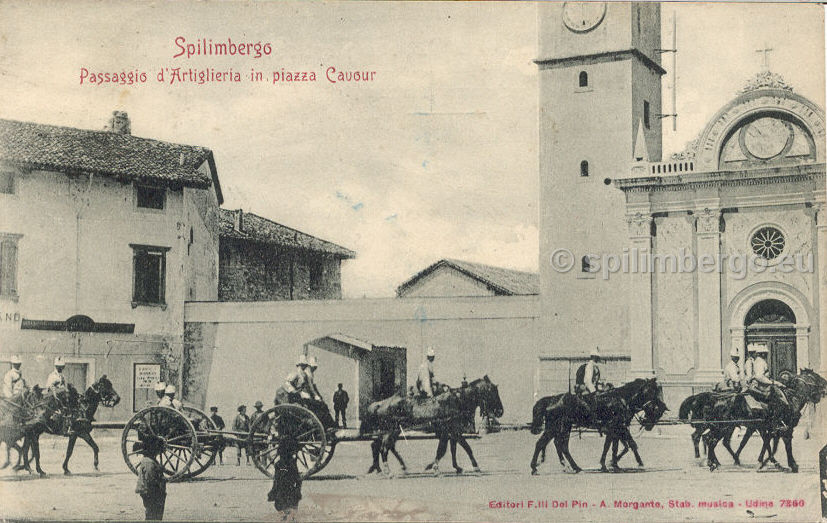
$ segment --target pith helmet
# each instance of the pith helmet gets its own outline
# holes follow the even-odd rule
[[[595,347],[590,353],[590,357],[600,357],[600,354],[599,347]]]
[[[13,364],[22,364],[22,361],[19,355],[13,355],[10,359],[10,363]]]
[[[308,365],[312,368],[316,368],[318,367],[318,363],[316,357],[314,356],[312,356],[308,358]]]
[[[435,352],[433,347],[431,346],[429,346],[426,352],[426,357],[431,357],[431,358],[435,357]]]
[[[159,382],[154,386],[154,390],[157,392],[163,392],[166,390],[166,386],[164,382]]]
[[[300,354],[298,358],[296,363],[297,367],[299,365],[308,365],[308,362],[306,357],[304,354]]]
[[[740,357],[740,352],[738,348],[739,347],[732,347],[730,354],[731,357]]]
[[[758,354],[764,353],[764,354],[768,353],[768,350],[766,346],[766,345],[761,344],[763,345],[757,345],[755,349],[754,349],[756,353],[760,353]]]
[[[175,394],[176,392],[176,388],[175,386],[170,384],[166,386],[165,391],[166,394]]]
[[[59,356],[55,358],[54,362],[54,366],[58,367],[59,366],[65,366],[65,363],[62,357],[60,356]]]

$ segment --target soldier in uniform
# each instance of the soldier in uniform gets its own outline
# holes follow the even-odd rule
[[[318,367],[318,363],[315,356],[311,356],[308,360],[308,365],[305,370],[308,379],[307,384],[308,390],[311,395],[313,400],[320,402],[324,401],[315,383],[314,378],[315,372]]]
[[[255,423],[258,418],[264,414],[263,410],[263,403],[258,399],[254,404],[255,411],[251,414],[250,419],[250,426],[252,427]]]
[[[747,348],[747,357],[744,362],[743,369],[743,379],[745,384],[749,384],[755,376],[754,369],[756,354],[756,345],[750,343]]]
[[[740,391],[743,385],[743,378],[741,366],[739,365],[740,353],[737,347],[733,346],[730,353],[731,359],[724,369],[724,380],[722,388],[736,391]]]
[[[777,392],[777,396],[782,402],[786,403],[786,398],[782,391],[783,384],[771,378],[769,374],[769,368],[766,359],[768,351],[765,345],[757,345],[755,348],[756,357],[754,361],[753,368],[754,373],[751,380],[749,389],[760,399],[765,401],[769,400],[769,394],[774,388]]]
[[[433,363],[435,359],[435,352],[432,346],[427,348],[425,361],[419,366],[419,373],[416,382],[417,389],[420,396],[433,397],[435,392],[434,389],[434,370]]]
[[[309,366],[305,355],[300,355],[296,364],[296,369],[289,374],[284,384],[277,390],[274,403],[277,404],[298,402],[300,398],[310,398],[310,394],[307,390],[307,374],[305,369]]]
[[[222,417],[218,413],[218,406],[211,406],[210,409],[211,414],[210,418],[218,431],[225,429],[225,423]],[[226,445],[224,439],[222,438],[218,447],[219,465],[223,465],[223,451]]]
[[[63,371],[65,367],[65,363],[62,357],[59,356],[54,359],[54,365],[55,369],[48,375],[45,388],[49,391],[54,393],[66,388],[67,383]]]
[[[580,367],[577,372],[575,390],[579,395],[590,395],[600,390],[600,370],[598,364],[600,360],[599,346],[591,351],[589,361]]]
[[[239,405],[237,409],[238,413],[233,422],[233,431],[247,434],[250,430],[250,419],[246,414],[246,405]],[[237,442],[237,466],[240,466],[241,462],[241,452],[243,447],[245,450],[246,461],[249,466],[250,462],[250,458],[246,448],[246,443],[240,439]]]
[[[163,400],[165,396],[166,384],[163,382],[159,382],[154,386],[154,390],[156,394],[158,402],[159,405],[162,400]]]
[[[166,386],[165,391],[165,395],[163,399],[159,402],[159,406],[161,406],[175,409],[176,410],[181,411],[182,407],[181,401],[175,398],[176,391],[176,387],[170,384]]]
[[[9,398],[20,393],[26,389],[26,383],[21,371],[22,361],[18,354],[11,357],[10,361],[12,368],[5,374],[3,382],[3,396]]]

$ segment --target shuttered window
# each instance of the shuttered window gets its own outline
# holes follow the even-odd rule
[[[133,293],[132,306],[143,305],[165,305],[165,289],[166,253],[170,248],[138,245],[133,245]]]
[[[17,297],[17,264],[18,254],[17,237],[6,237],[0,236],[0,296],[5,297]]]

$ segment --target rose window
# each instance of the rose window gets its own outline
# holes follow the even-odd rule
[[[750,242],[753,252],[758,256],[767,260],[771,260],[777,257],[783,252],[785,245],[785,238],[781,231],[774,227],[763,227],[755,232],[752,237]]]

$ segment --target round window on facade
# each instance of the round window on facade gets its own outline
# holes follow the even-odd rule
[[[766,260],[772,260],[779,256],[784,251],[785,243],[785,238],[783,234],[779,229],[769,226],[758,228],[758,230],[751,236],[750,243],[753,253]]]

